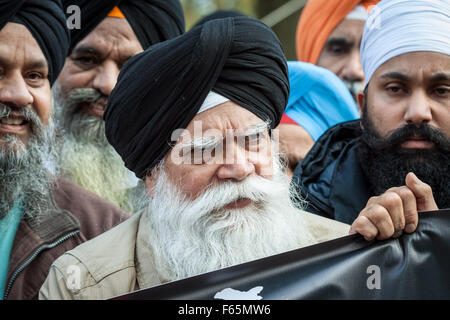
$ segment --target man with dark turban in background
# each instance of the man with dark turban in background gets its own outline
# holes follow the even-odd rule
[[[53,260],[66,251],[112,227],[128,217],[127,213],[64,179],[57,179],[54,165],[56,156],[54,124],[51,97],[51,88],[63,66],[69,46],[69,34],[60,1],[54,0],[13,0],[0,2],[0,299],[35,299]]]
[[[342,236],[348,233],[349,226],[299,210],[290,199],[289,178],[284,174],[277,151],[275,128],[280,120],[289,96],[289,86],[287,65],[281,45],[272,30],[261,22],[249,17],[234,17],[206,22],[180,37],[155,45],[130,60],[121,73],[116,87],[111,95],[105,115],[107,138],[124,160],[126,166],[145,182],[147,191],[142,194],[143,209],[118,227],[60,257],[53,265],[40,293],[41,299],[104,299],[174,280],[196,275]],[[67,274],[63,272],[69,265],[79,269],[80,280],[77,286],[67,286]],[[400,209],[392,215],[404,215]]]
[[[80,29],[75,28],[71,29],[71,46],[65,65],[53,90],[56,103],[57,120],[64,131],[64,140],[62,146],[60,164],[63,174],[73,182],[130,212],[134,211],[132,197],[137,181],[133,173],[124,166],[121,158],[110,145],[106,139],[104,131],[103,113],[109,96],[116,83],[119,72],[124,63],[131,57],[152,45],[184,33],[184,16],[179,0],[118,0],[114,1],[94,0],[64,0],[63,3],[68,12],[72,13],[71,9],[76,4],[81,10]]]

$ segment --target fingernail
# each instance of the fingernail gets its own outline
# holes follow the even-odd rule
[[[406,224],[405,231],[405,232],[410,233],[414,232],[415,228],[415,225],[413,224],[408,224],[407,226]]]

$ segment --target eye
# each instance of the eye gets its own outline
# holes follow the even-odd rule
[[[350,50],[350,48],[346,46],[340,45],[332,45],[327,48],[327,51],[333,55],[340,55],[347,54]]]
[[[391,94],[395,95],[400,94],[408,92],[407,91],[405,87],[397,84],[393,84],[386,87],[386,91]]]
[[[82,67],[91,67],[97,64],[97,60],[95,57],[85,56],[81,56],[73,59],[75,62],[77,64]]]
[[[43,79],[43,75],[39,73],[35,72],[33,72],[29,74],[28,77],[28,78],[32,80],[37,80],[35,81],[42,79]]]
[[[30,73],[26,74],[26,79],[29,84],[33,86],[39,86],[42,82],[42,81],[46,79],[46,75],[40,72],[28,72]]]
[[[449,88],[445,87],[439,87],[435,89],[434,88],[434,93],[439,97],[445,97],[449,94],[450,90]]]

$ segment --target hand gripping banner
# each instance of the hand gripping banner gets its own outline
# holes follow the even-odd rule
[[[358,234],[348,236],[261,259],[212,272],[142,290],[115,298],[128,300],[135,299],[181,299],[186,300],[231,299],[235,300],[268,299],[274,300],[317,299],[450,299],[450,209],[419,213],[419,227],[413,234],[404,234],[397,239],[366,241]]]

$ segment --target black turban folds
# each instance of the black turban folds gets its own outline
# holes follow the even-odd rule
[[[66,26],[66,19],[60,0],[0,0],[0,30],[9,22],[18,23],[23,25],[28,29],[39,45],[47,61],[48,65],[49,78],[50,84],[53,84],[63,67],[69,47],[70,41],[70,37],[69,32]]]
[[[70,51],[99,24],[104,20],[112,9],[116,6],[121,10],[137,37],[140,43],[144,49],[153,44],[164,41],[184,33],[185,29],[185,25],[184,16],[181,4],[179,0],[63,0],[64,8],[68,8],[73,5],[77,5],[81,10],[81,29],[71,29],[71,35],[72,39]]]
[[[111,144],[121,156],[128,168],[136,173],[139,178],[143,178],[147,172],[162,160],[173,145],[170,137],[175,129],[184,129],[195,116],[210,90],[220,94],[252,112],[265,121],[268,120],[273,128],[278,125],[287,102],[289,94],[289,84],[286,60],[281,46],[276,36],[271,29],[258,20],[247,17],[234,17],[207,22],[176,38],[153,46],[129,60],[120,73],[117,85],[110,96],[104,117],[106,124],[106,136]]]

